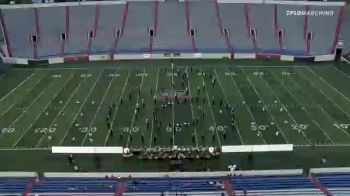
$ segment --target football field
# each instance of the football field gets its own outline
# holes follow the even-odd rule
[[[142,147],[199,146],[246,145],[257,144],[293,144],[297,146],[346,146],[350,144],[350,71],[345,65],[338,66],[326,65],[308,66],[304,64],[272,65],[257,62],[252,64],[219,62],[206,63],[181,61],[154,63],[145,61],[134,66],[130,62],[122,65],[109,63],[108,66],[93,65],[67,66],[63,67],[53,66],[42,68],[14,68],[3,74],[0,79],[0,147],[4,149],[21,149],[25,148],[44,149],[53,146],[120,146],[132,148]]]

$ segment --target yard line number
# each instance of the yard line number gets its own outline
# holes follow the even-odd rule
[[[270,125],[262,125],[264,124],[259,125],[255,122],[252,122],[250,126],[251,130],[254,131],[258,131],[256,130],[262,131],[266,130]]]
[[[37,128],[34,130],[34,134],[35,133],[43,134],[41,133],[45,134],[48,133],[52,133],[56,131],[56,128],[54,127],[48,127],[50,128],[45,127],[43,128]]]
[[[295,130],[299,131],[299,132],[307,129],[309,126],[308,124],[291,124],[292,129]]]
[[[106,76],[108,77],[113,77],[111,78],[115,77],[119,77],[121,75],[118,73],[111,73]]]
[[[8,128],[3,128],[1,129],[1,133],[6,133],[6,134],[15,132],[15,128],[10,128],[12,127]]]
[[[131,133],[131,132],[135,133],[139,132],[139,127],[135,126],[136,127],[130,127],[132,128],[128,127],[120,128],[120,130],[127,133]]]
[[[92,74],[90,73],[88,74],[81,74],[80,77],[83,78],[88,78],[92,77]]]
[[[296,74],[297,73],[292,73],[287,71],[283,71],[282,70],[281,75],[286,76],[288,76]]]
[[[55,78],[61,78],[62,77],[61,74],[54,74],[50,77]]]
[[[225,72],[225,76],[237,76],[238,74],[234,72]]]
[[[167,126],[165,130],[167,131],[165,132],[172,132],[173,128],[168,126]],[[182,128],[180,127],[175,127],[175,132],[181,132],[182,130]]]
[[[85,133],[94,133],[98,130],[97,129],[96,127],[80,127],[79,130],[80,132]]]
[[[333,126],[334,126],[338,129],[348,129],[350,126],[350,124],[348,123],[334,123]]]
[[[148,73],[139,73],[135,75],[138,77],[144,77],[148,76]]]
[[[261,76],[268,75],[266,73],[262,72],[253,72],[253,75],[257,76]]]
[[[215,131],[222,132],[226,131],[227,127],[228,126],[219,126],[213,127],[215,126],[210,126],[208,130],[214,132]]]

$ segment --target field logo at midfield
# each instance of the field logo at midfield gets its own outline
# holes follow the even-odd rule
[[[307,11],[305,10],[287,10],[286,12],[286,16],[334,16],[334,11],[330,10],[326,11],[312,10]]]

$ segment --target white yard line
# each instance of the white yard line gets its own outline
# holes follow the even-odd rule
[[[60,89],[59,89],[48,103],[40,112],[32,122],[26,129],[19,138],[12,146],[13,147],[15,147],[22,139],[26,134],[32,127],[42,114],[49,106],[52,102],[62,90],[71,79],[73,78],[74,74],[71,74],[70,78],[67,79]]]
[[[340,70],[335,66],[331,66],[332,68],[341,74],[350,79],[350,75],[349,75],[346,73]]]
[[[3,116],[4,115],[15,106],[18,102],[17,103],[18,99],[16,102],[12,103],[10,107],[5,110],[5,111],[0,114],[0,116]],[[27,89],[26,90],[27,92],[31,91],[34,87],[35,89],[35,87],[41,80],[45,78],[44,76],[43,78],[42,78],[38,80],[31,86],[33,88]]]
[[[66,102],[59,112],[57,114],[55,118],[50,124],[48,128],[51,128],[54,123],[55,123],[62,112],[66,107],[71,100],[74,96],[77,91],[80,87],[82,83],[87,79],[85,78],[82,80],[81,80],[79,84],[71,94]],[[43,139],[47,134],[49,132],[46,132],[46,133],[42,135],[42,136],[37,143],[35,147],[38,148],[41,143]]]
[[[216,76],[220,87],[225,99],[225,101],[228,105],[229,102],[227,98],[226,94],[223,88],[218,74],[217,73],[216,69],[214,69],[214,72]],[[236,124],[235,122],[235,127],[239,136],[240,140],[242,145],[244,145],[244,143],[240,133],[240,131],[237,125]]]
[[[277,121],[274,116],[269,110],[267,106],[263,100],[260,95],[257,91],[255,87],[248,77],[245,76],[250,85],[253,89],[256,94],[262,103],[264,108],[266,105],[266,110],[270,116],[272,120],[276,124],[277,128],[281,131],[281,134],[287,144],[289,144],[290,143],[286,137],[283,131],[280,127]],[[244,69],[241,69],[244,74],[245,75],[246,75]]]
[[[175,102],[176,101],[172,100],[172,125],[173,141],[173,146],[175,146]],[[172,85],[171,83],[172,93],[174,90],[174,77],[173,79],[174,71],[174,66],[173,63],[171,67],[172,69]]]
[[[236,82],[233,78],[233,76],[230,76],[231,79],[233,84],[235,85],[238,91],[241,95],[242,99],[243,97],[244,102],[243,104],[245,105],[247,110],[251,117],[251,121],[252,120],[255,122],[257,122],[252,113],[250,110],[250,109],[246,103],[245,99],[243,94],[239,88],[237,83]],[[260,136],[261,134],[261,137],[264,143],[267,144],[267,143],[261,131],[258,128],[258,132]]]
[[[283,86],[285,90],[289,92],[289,93],[294,99],[305,113],[306,113],[310,120],[312,120],[313,123],[318,127],[319,127],[319,128],[327,138],[330,141],[334,144],[335,143],[323,129],[313,118],[309,113],[300,103],[300,102],[289,89],[284,86],[283,82],[282,82],[277,78],[279,77],[276,77],[279,82],[280,82],[281,86]],[[296,83],[295,83],[294,79],[292,79],[292,82],[296,84],[296,85],[300,85]]]
[[[302,77],[307,81],[309,82],[312,87],[316,89],[327,99],[336,107],[341,110],[349,117],[349,116],[342,108],[338,107],[339,106],[322,91],[322,90],[315,86],[313,82],[307,79],[307,77],[303,74],[305,73],[300,73],[301,77]],[[328,118],[331,121],[338,122],[331,116],[330,115],[330,114],[323,109],[323,107],[318,106],[322,111]],[[340,127],[343,132],[349,137],[350,137],[350,135],[347,131]]]
[[[219,146],[221,146],[221,143],[218,132],[217,131],[217,124],[215,120],[214,115],[212,110],[210,101],[208,91],[207,93],[207,89],[204,78],[205,77],[201,76],[202,77],[202,81],[205,87],[205,90],[207,99],[207,103],[209,106],[212,119],[214,124],[216,136],[217,136]]]
[[[84,100],[75,116],[71,124],[67,129],[64,136],[63,136],[58,145],[61,146],[71,127],[73,126],[74,122],[78,116],[86,102],[96,85],[103,73],[103,71],[99,74],[98,78],[95,81],[93,85],[90,89],[90,90],[87,95],[86,95]]]
[[[151,149],[152,145],[153,134],[154,128],[154,118],[152,118],[151,132],[150,139],[150,144],[149,146]],[[155,98],[158,89],[159,73],[159,66],[157,69],[157,74],[156,85],[154,95]],[[155,105],[154,107],[156,107]]]
[[[298,124],[294,118],[290,113],[283,103],[281,101],[275,92],[271,87],[266,81],[263,77],[259,76],[262,78],[266,85],[270,90],[274,96],[278,101],[281,105],[284,110],[285,111],[286,111],[292,121],[296,124]],[[305,138],[308,144],[309,142],[311,145],[311,141],[308,138],[304,131],[302,129],[301,132]],[[275,76],[273,73],[274,72],[270,72],[271,74]]]
[[[112,84],[115,79],[115,77],[113,77],[110,81],[108,86],[101,101],[100,102],[96,112],[95,113],[93,118],[90,123],[89,128],[88,130],[92,130],[91,129],[91,128],[96,119],[97,115],[101,108],[102,104],[103,104],[107,94],[108,93],[110,88]],[[83,146],[83,144],[84,144],[89,133],[89,131],[87,131],[87,132],[84,137],[81,143],[81,146]],[[117,69],[116,69],[114,73],[116,74],[118,72],[119,68]],[[94,134],[93,132],[92,134]]]
[[[311,72],[320,79],[326,84],[330,87],[335,91],[345,98],[347,100],[350,102],[350,99],[342,93],[339,91],[329,83],[316,73],[311,69],[312,68],[307,67],[309,70]]]
[[[137,111],[136,106],[139,102],[140,98],[140,96],[142,95],[138,94],[136,100],[134,109],[133,111],[133,115],[131,120],[130,127],[129,131],[130,131],[127,142],[126,143],[126,147],[129,147],[130,140],[132,132],[132,128],[133,128],[136,116],[135,110],[136,111]],[[141,91],[143,83],[144,77],[145,79],[146,68],[143,68],[143,72],[141,80],[139,87],[139,91],[141,94]]]
[[[27,76],[28,77],[24,80],[18,85],[14,88],[8,93],[3,97],[0,99],[0,103],[2,101],[11,94],[18,88],[33,76],[36,71],[34,71],[31,75]]]
[[[136,100],[136,102],[133,112],[134,112],[133,115],[131,122],[129,131],[130,131],[127,141],[126,147],[128,147],[130,142],[131,134],[132,136],[132,131],[134,123],[136,116],[135,110],[136,111],[137,111],[136,107],[136,103],[137,104],[139,103],[140,95],[139,93]],[[145,75],[145,73],[146,69],[144,67],[144,69],[141,81],[139,87],[139,91],[141,94],[141,91]]]
[[[0,79],[4,77],[4,76],[8,74],[8,72],[3,73],[0,77]]]
[[[187,84],[189,92],[190,97],[192,95],[191,91],[191,87],[189,86],[191,86],[189,81],[190,75],[189,77],[187,66],[186,69],[186,75],[188,76],[187,80]],[[198,143],[197,130],[196,126],[194,126],[194,130],[195,136],[196,145],[198,148],[199,144]],[[192,119],[195,119],[194,113],[193,104],[191,100],[188,102],[190,102],[192,117]]]
[[[129,71],[123,87],[121,95],[120,95],[118,104],[116,106],[114,114],[113,112],[113,116],[111,124],[111,126],[109,127],[113,128],[113,123],[114,125],[115,118],[119,110],[120,103],[122,98],[123,98],[123,95],[125,91],[125,89],[127,85],[129,78],[131,74],[131,71]],[[107,134],[104,142],[104,146],[106,146],[108,140],[110,135],[110,129]]]
[[[28,108],[31,107],[32,104],[44,94],[50,85],[50,84],[46,86],[38,96],[37,94],[37,97],[33,100],[32,101],[22,112],[7,128],[9,128],[13,126],[27,111]],[[0,134],[0,139],[3,135],[4,134]]]

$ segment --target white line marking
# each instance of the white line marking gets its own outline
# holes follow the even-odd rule
[[[173,146],[175,146],[175,102],[176,101],[172,100],[172,124],[173,140]],[[174,65],[173,63],[171,67],[172,69],[172,82],[171,86],[172,88],[172,92],[174,92],[174,77],[173,79],[174,73]]]
[[[28,80],[35,74],[33,73],[37,73],[36,72],[35,70],[31,75],[27,76],[28,77],[24,80],[18,85],[14,88],[8,93],[3,97],[0,99],[0,103],[1,102],[7,97],[11,94],[18,88]]]
[[[43,113],[49,106],[52,102],[62,90],[71,79],[73,78],[74,74],[71,74],[70,78],[68,78],[64,84],[62,86],[55,94],[52,98],[40,112],[32,122],[26,129],[19,138],[12,146],[13,147],[15,147],[21,140],[32,127]]]
[[[65,134],[62,138],[59,143],[59,146],[61,146],[70,129],[74,123],[74,122],[81,111],[86,102],[96,85],[98,81],[102,75],[103,71],[99,74],[99,75],[97,79],[95,81],[93,85],[90,89],[90,90],[87,95],[86,95],[84,100],[75,116],[71,124],[67,129]]]
[[[328,97],[323,91],[313,84],[313,82],[307,79],[307,78],[304,74],[303,72],[299,72],[301,76],[302,77],[314,88],[316,89],[327,99],[336,107],[341,110],[347,115],[347,113],[336,105],[333,101],[333,100]],[[322,111],[328,118],[331,121],[337,122],[333,117],[328,114],[329,113],[325,111],[323,107],[319,106],[318,106]],[[340,127],[341,130],[349,137],[350,137],[349,133],[342,128]]]
[[[269,114],[272,120],[273,121],[274,121],[277,127],[281,132],[281,134],[287,144],[291,143],[287,140],[287,139],[283,131],[278,124],[277,120],[275,119],[274,115],[272,115],[268,108],[269,107],[266,107],[266,110]],[[263,105],[263,107],[268,106],[265,103],[263,99],[262,99],[260,95],[257,91],[255,87],[249,78],[249,77],[246,76],[244,69],[241,69],[250,85],[253,89],[256,94],[261,101]]]
[[[339,91],[329,83],[316,73],[311,69],[312,68],[307,67],[310,72],[311,72],[320,79],[326,84],[331,87],[331,88],[342,96],[348,101],[350,102],[350,99]]]
[[[187,81],[187,85],[189,92],[190,97],[192,95],[191,90],[189,79],[190,77],[188,73],[188,69],[186,66],[186,75],[188,76]],[[199,146],[198,141],[197,132],[197,128],[198,127],[194,126],[194,130],[195,136],[196,145],[197,147]],[[195,119],[194,113],[193,104],[191,100],[188,102],[190,102],[192,117],[192,119]]]
[[[285,87],[284,83],[277,78],[279,77],[276,77],[280,83],[284,88],[284,89],[288,91],[289,93],[294,99],[298,104],[302,110],[306,113],[310,120],[318,127],[319,127],[319,128],[327,138],[330,141],[334,144],[335,143],[323,129],[313,118],[309,113],[302,105],[301,103],[300,105],[300,102],[289,89]],[[292,80],[291,80],[294,84],[299,86],[301,88],[299,85],[299,84],[296,83],[292,77]]]
[[[298,124],[294,118],[285,106],[281,101],[275,92],[270,85],[271,84],[268,84],[266,80],[261,75],[260,77],[262,78],[266,85],[270,90],[274,96],[278,101],[281,105],[284,110],[289,116],[292,121],[296,124]],[[307,136],[303,130],[301,130],[302,133],[305,138],[307,143],[311,144],[311,141],[309,140]],[[275,75],[271,72],[269,73],[272,73],[273,77],[275,77]]]
[[[238,91],[241,95],[241,96],[243,99],[245,103],[244,104],[251,117],[251,121],[252,120],[255,122],[257,122],[252,113],[250,109],[246,103],[245,99],[243,94],[239,88],[237,83],[236,82],[233,78],[233,76],[230,76],[231,79],[233,84],[235,85]],[[261,131],[258,128],[258,131],[257,131],[261,137],[264,143],[267,144],[267,143]]]
[[[221,146],[221,142],[217,131],[217,126],[214,116],[211,106],[211,105],[208,92],[207,93],[207,89],[204,78],[205,77],[201,76],[203,84],[204,84],[205,88],[206,95],[207,99],[207,103],[209,106],[210,111],[213,122],[215,127],[215,131],[218,141],[219,146]]]
[[[120,95],[118,104],[116,106],[115,111],[113,115],[112,121],[110,127],[113,128],[113,123],[114,125],[115,118],[119,110],[119,108],[121,100],[123,97],[124,92],[130,76],[131,75],[131,71],[129,71],[123,87],[121,95]],[[107,134],[105,140],[104,145],[105,147],[109,138],[110,133],[110,129]]]
[[[98,113],[100,111],[102,104],[103,104],[107,94],[108,93],[112,83],[115,81],[113,80],[117,77],[113,77],[110,81],[108,86],[101,101],[100,101],[99,105],[89,126],[89,129],[90,131],[93,124],[94,123]],[[81,143],[81,146],[83,146],[87,137],[89,132],[87,132],[84,137],[84,138]],[[117,73],[119,69],[116,69],[114,73],[115,74]]]
[[[226,94],[222,86],[221,82],[219,78],[219,74],[218,76],[216,69],[214,69],[214,72],[216,76],[220,87],[225,99],[225,101],[228,105],[229,102],[227,98]],[[236,124],[235,122],[235,126],[241,142],[243,146],[244,143],[240,133],[240,131],[237,125]]]
[[[31,102],[22,112],[7,128],[9,128],[13,126],[27,111],[27,109],[31,107],[31,105],[35,103],[35,101],[41,97],[46,91],[50,85],[51,83],[45,87],[39,95],[37,95],[37,97],[33,100]],[[5,134],[0,134],[0,139],[3,135]]]
[[[341,74],[350,79],[350,76],[346,73],[345,72],[340,70],[335,66],[331,66],[332,68]]]
[[[39,79],[32,85],[30,89],[26,89],[26,92],[30,92],[33,88],[34,89],[37,84],[45,78],[45,76]],[[5,111],[0,114],[0,116],[3,116],[5,114],[17,104],[19,100],[16,100],[16,102],[12,103],[10,107],[5,110]]]
[[[62,112],[66,107],[71,100],[74,96],[77,91],[80,87],[84,80],[85,82],[86,78],[85,78],[83,79],[82,79],[74,90],[71,94],[66,102],[59,112],[57,114],[54,120],[50,123],[49,128],[55,123]],[[42,136],[37,143],[35,147],[38,148],[41,143],[43,139],[46,135],[49,132],[46,132],[46,133],[42,135]]]
[[[136,106],[136,104],[139,104],[140,94],[138,94],[136,101],[136,102],[133,112],[134,112],[133,115],[131,122],[129,131],[130,131],[127,141],[126,147],[130,146],[129,145],[130,139],[132,134],[132,130],[136,116],[135,110],[136,111],[137,111]],[[141,93],[142,86],[143,84],[146,71],[145,67],[144,69],[141,81],[139,87],[139,92]]]
[[[8,72],[3,73],[1,76],[0,74],[0,79],[4,77],[4,76],[8,74]]]
[[[154,118],[152,118],[151,134],[150,137],[150,149],[152,146],[153,132],[154,130],[153,131],[154,127]],[[159,74],[159,66],[157,69],[157,74],[156,85],[154,95],[155,97],[158,89]]]

